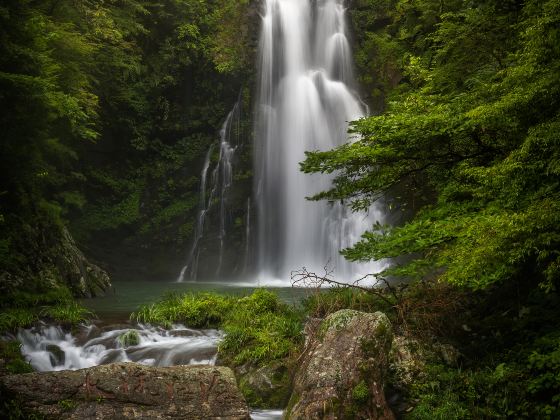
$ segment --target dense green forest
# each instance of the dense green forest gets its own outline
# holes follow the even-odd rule
[[[205,307],[218,315],[210,322],[196,311],[200,325],[225,326],[231,334],[226,344],[248,358],[258,354],[263,361],[293,360],[302,341],[301,324],[306,316],[322,317],[340,308],[387,311],[398,333],[418,341],[423,349],[442,343],[452,345],[460,356],[451,364],[428,356],[418,374],[404,384],[393,371],[389,385],[411,408],[403,417],[417,419],[560,418],[560,33],[560,0],[351,0],[347,4],[360,93],[373,114],[350,125],[356,140],[331,151],[309,151],[301,167],[304,172],[335,174],[333,187],[311,199],[345,202],[360,211],[381,197],[402,222],[392,226],[376,225],[354,247],[341,251],[351,261],[390,259],[394,263],[378,276],[402,284],[382,293],[337,289],[306,301],[303,315],[283,306],[264,293],[245,303],[258,324],[247,333],[248,316],[235,311],[236,303],[225,298],[204,296]],[[0,295],[0,308],[48,303],[101,292],[105,284],[83,289],[59,257],[77,246],[92,261],[117,276],[176,276],[192,239],[199,200],[200,171],[205,156],[229,110],[238,99],[244,111],[241,123],[246,140],[236,177],[238,188],[249,195],[252,187],[251,125],[260,3],[248,0],[73,0],[5,0],[0,7]],[[137,312],[136,318],[166,325],[179,320],[176,297]],[[240,192],[232,202],[236,231],[242,236],[246,195]],[[273,315],[260,319],[260,299],[273,303]],[[68,306],[77,321],[88,316],[80,308]],[[183,311],[193,318],[194,297]],[[28,317],[4,328],[31,323]],[[21,292],[42,295],[31,299]]]
[[[390,267],[384,274],[422,279],[434,273],[443,281],[479,289],[520,278],[554,291],[560,275],[559,186],[558,150],[560,63],[559,3],[555,1],[512,1],[477,1],[367,2],[352,15],[360,28],[358,60],[372,97],[388,93],[387,106],[382,115],[357,121],[351,129],[361,140],[330,152],[309,154],[302,167],[307,172],[338,172],[332,190],[317,195],[316,199],[349,200],[355,209],[364,208],[386,193],[400,206],[414,206],[415,218],[403,226],[389,228],[381,227],[365,235],[361,242],[343,253],[351,260],[391,258],[406,255],[413,256],[406,263]],[[366,67],[378,69],[373,75],[367,74]],[[375,14],[367,5],[375,4]]]
[[[166,265],[165,275],[177,275],[192,234],[197,205],[200,168],[209,145],[215,141],[220,124],[241,93],[246,107],[250,110],[248,90],[254,70],[255,16],[247,7],[247,2],[220,0],[207,2],[175,0],[157,2],[137,0],[93,1],[18,1],[6,1],[0,8],[0,83],[2,184],[1,188],[0,255],[2,271],[11,275],[1,286],[8,288],[15,278],[41,277],[55,256],[48,253],[60,240],[63,227],[69,228],[81,247],[100,264],[114,273],[124,266],[125,275],[139,275],[148,267],[157,278],[159,266]],[[142,265],[142,261],[151,261],[151,266]]]

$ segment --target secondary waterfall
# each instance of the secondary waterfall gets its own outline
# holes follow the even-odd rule
[[[366,116],[366,109],[353,90],[352,56],[348,40],[344,2],[339,0],[265,0],[259,55],[259,85],[255,137],[256,196],[258,211],[258,255],[259,278],[265,281],[271,278],[288,280],[291,272],[304,266],[320,274],[328,263],[339,279],[353,280],[356,276],[379,271],[375,265],[350,263],[338,254],[340,250],[355,243],[363,232],[383,216],[375,207],[366,214],[352,213],[341,203],[310,202],[305,198],[328,188],[333,178],[322,174],[307,175],[300,172],[298,163],[305,159],[304,151],[328,150],[350,140],[347,134],[348,122]]]
[[[219,243],[217,268],[215,274],[219,277],[222,266],[224,249],[227,233],[226,225],[228,217],[227,194],[233,179],[233,158],[240,141],[239,135],[240,113],[240,102],[238,101],[225,119],[219,134],[219,153],[218,160],[211,172],[210,185],[210,192],[207,194],[208,174],[211,164],[211,159],[215,144],[211,145],[206,155],[201,173],[199,208],[192,246],[185,265],[182,269],[177,281],[181,282],[187,279],[196,280],[198,272],[198,262],[200,254],[199,244],[204,235],[205,224],[208,213],[217,199],[219,203],[219,230],[218,237]]]

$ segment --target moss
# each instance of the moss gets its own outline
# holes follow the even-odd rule
[[[58,401],[57,405],[64,411],[69,411],[73,409],[77,406],[77,403],[74,401],[67,399],[63,400]]]
[[[355,404],[359,405],[363,405],[367,403],[369,399],[369,390],[365,380],[363,380],[355,386],[352,390],[352,399]]]
[[[250,407],[259,408],[276,408],[265,403],[260,395],[258,395],[257,390],[251,386],[247,378],[248,377],[243,377],[239,382],[239,388],[245,399],[247,403]]]
[[[140,342],[140,338],[138,332],[135,330],[130,330],[120,335],[118,339],[121,345],[124,347],[137,346]]]
[[[287,363],[283,360],[279,361],[274,361],[262,367],[254,366],[248,368],[248,371],[240,376],[238,381],[240,389],[250,407],[269,409],[285,407],[289,400],[291,393],[291,371]],[[247,369],[246,365],[243,370]]]
[[[300,400],[301,396],[299,394],[293,393],[291,396],[289,401],[285,410],[285,415],[284,420],[289,420],[290,418],[290,414],[295,406],[297,405]]]
[[[323,340],[328,330],[333,329],[338,331],[346,327],[348,324],[358,313],[357,311],[349,309],[342,309],[333,314],[329,315],[321,324],[319,328],[318,336],[321,341]]]

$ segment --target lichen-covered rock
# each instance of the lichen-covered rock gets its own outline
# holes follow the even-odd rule
[[[232,371],[225,367],[197,366],[178,366],[162,368],[150,367],[132,363],[119,363],[75,371],[66,371],[13,375],[0,378],[3,397],[7,399],[14,399],[24,411],[33,412],[48,418],[79,419],[175,419],[199,419],[203,418],[222,419],[249,419],[248,408],[238,388]]]
[[[388,318],[382,313],[365,313],[352,310],[342,310],[328,316],[317,328],[313,338],[309,339],[294,380],[294,389],[288,405],[286,419],[393,419],[394,417],[386,402],[384,392],[384,384],[388,363],[388,356],[392,340],[392,330]]]

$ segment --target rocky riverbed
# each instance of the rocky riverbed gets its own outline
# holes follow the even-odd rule
[[[384,314],[344,310],[332,314],[323,320],[310,319],[305,329],[307,337],[305,348],[292,375],[288,410],[257,410],[251,413],[239,388],[234,372],[229,367],[213,366],[221,333],[215,330],[192,330],[178,324],[169,330],[140,325],[100,326],[84,327],[73,334],[56,327],[43,325],[19,333],[18,337],[23,343],[23,350],[34,367],[45,372],[4,376],[0,381],[2,397],[11,401],[24,412],[33,412],[52,418],[95,419],[124,418],[169,419],[173,418],[278,419],[283,416],[290,419],[394,419],[385,399],[384,385],[392,339],[391,325]]]

